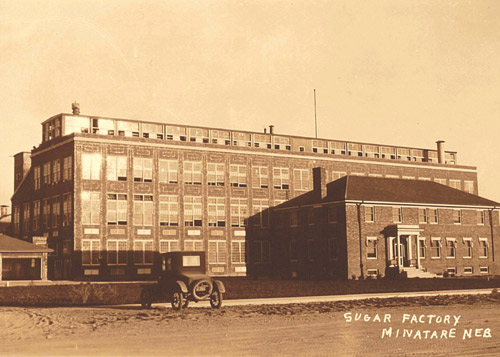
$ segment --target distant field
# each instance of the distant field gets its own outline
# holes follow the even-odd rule
[[[340,281],[254,280],[238,278],[222,278],[227,290],[224,299],[266,298],[279,297],[308,296],[393,292],[476,289],[483,288],[500,288],[500,278],[460,278],[381,280],[349,281]],[[141,289],[148,283],[132,282],[113,283],[88,283],[59,285],[36,285],[0,287],[0,306],[75,306],[133,304],[140,303]]]

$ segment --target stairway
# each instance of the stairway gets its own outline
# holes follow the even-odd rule
[[[402,274],[406,274],[407,279],[408,278],[436,278],[437,276],[438,275],[422,270],[424,269],[418,269],[415,267],[403,267],[401,273]]]

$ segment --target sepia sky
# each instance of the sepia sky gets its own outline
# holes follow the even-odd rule
[[[446,149],[458,151],[459,164],[478,166],[480,195],[500,202],[500,152],[499,148],[500,124],[500,1],[485,1],[317,0],[289,1],[259,0],[249,1],[180,0],[176,1],[15,1],[1,0],[0,5],[0,167],[0,204],[9,204],[13,189],[13,154],[29,150],[41,142],[41,121],[61,112],[70,112],[72,101],[80,102],[82,114],[259,131],[273,123],[277,133],[314,136],[313,89],[317,94],[318,135],[326,138],[431,148],[439,138],[446,141]]]

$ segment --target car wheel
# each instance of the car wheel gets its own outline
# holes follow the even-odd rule
[[[221,307],[223,299],[222,293],[217,289],[214,289],[211,294],[210,297],[210,304],[212,308],[218,309]]]
[[[211,281],[206,279],[202,280],[200,280],[194,283],[191,288],[193,297],[197,300],[206,300],[211,294],[213,290],[213,286]]]
[[[172,294],[171,299],[171,304],[173,309],[177,311],[181,310],[183,308],[184,302],[184,297],[182,291],[179,291],[181,290],[177,288]]]

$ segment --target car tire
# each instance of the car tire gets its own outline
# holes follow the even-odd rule
[[[197,281],[192,284],[191,292],[194,298],[199,301],[200,300],[205,300],[210,297],[210,296],[214,289],[213,290],[213,285],[211,281],[207,279],[203,279],[198,281]],[[202,296],[199,291],[197,291],[199,288],[204,286],[205,285],[204,293]]]
[[[171,296],[171,305],[174,310],[178,311],[182,310],[184,303],[184,297],[182,291],[178,288],[176,288],[173,292]]]
[[[210,303],[211,307],[215,309],[219,309],[221,307],[223,299],[223,296],[221,292],[217,289],[213,289],[213,290],[210,296]]]

